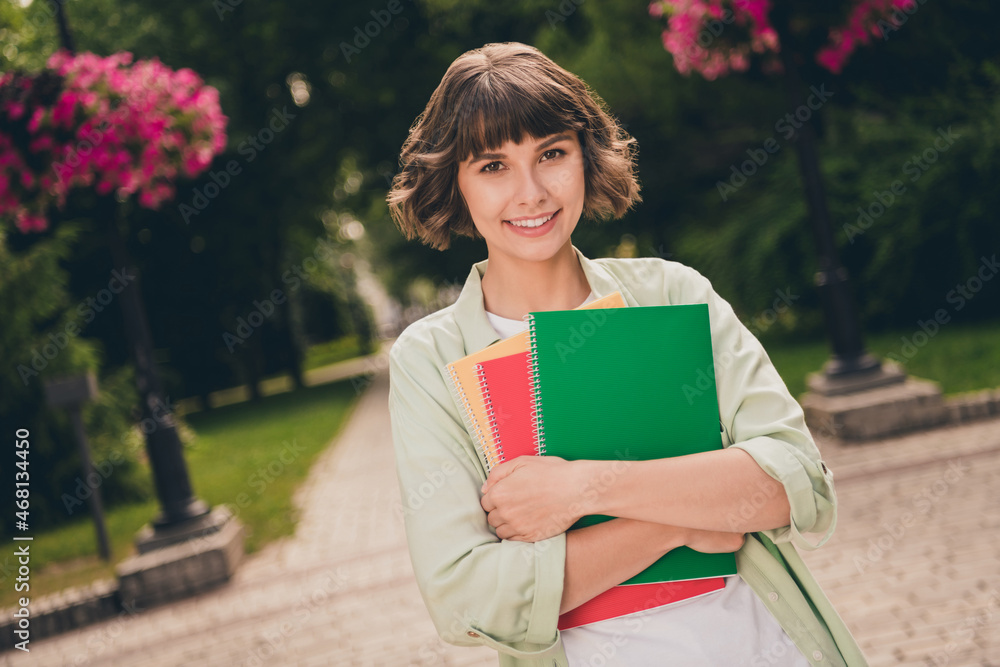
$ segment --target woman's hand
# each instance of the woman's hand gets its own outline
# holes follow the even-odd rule
[[[531,542],[541,541],[564,532],[586,513],[581,497],[587,485],[582,466],[555,456],[522,456],[494,467],[482,488],[484,495],[480,503],[488,515],[488,523],[496,529],[497,536],[503,539]]]

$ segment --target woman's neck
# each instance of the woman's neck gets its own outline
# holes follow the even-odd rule
[[[509,261],[506,256],[491,257],[482,280],[485,310],[499,316],[511,319],[520,319],[529,312],[574,309],[585,301],[591,290],[585,274],[574,249],[568,242],[564,249],[551,259],[544,262]]]

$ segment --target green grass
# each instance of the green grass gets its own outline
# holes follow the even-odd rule
[[[330,341],[310,346],[307,351],[303,366],[304,372],[356,357],[361,356],[361,350],[357,336],[352,334]]]
[[[195,494],[211,505],[229,503],[247,530],[246,548],[248,553],[281,536],[293,534],[297,518],[292,501],[293,491],[304,479],[317,456],[340,429],[356,403],[357,395],[348,380],[270,396],[257,403],[240,403],[190,415],[186,419],[198,436],[184,451]],[[112,564],[104,564],[96,555],[96,542],[90,515],[84,515],[81,520],[35,536],[31,548],[31,598],[55,592],[66,587],[84,585],[98,578],[113,578],[113,565],[135,552],[132,541],[137,531],[158,512],[156,500],[114,508],[106,512],[106,523],[112,547]],[[5,584],[0,592],[0,607],[12,606],[21,594]]]
[[[883,359],[892,354],[905,362],[905,369],[909,375],[937,381],[946,395],[982,389],[1000,387],[1000,321],[972,325],[944,324],[936,334],[925,341],[923,335],[914,336],[921,329],[883,333],[866,336],[866,346],[871,353]],[[800,397],[806,390],[805,375],[821,368],[830,355],[828,341],[812,341],[799,343],[763,340],[763,345],[793,396]],[[907,347],[905,342],[925,344]]]

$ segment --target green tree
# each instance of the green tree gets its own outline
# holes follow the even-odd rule
[[[26,249],[19,249],[0,229],[0,313],[4,313],[0,336],[0,356],[6,363],[0,378],[0,429],[9,434],[26,428],[30,435],[29,471],[31,488],[30,525],[33,530],[60,523],[84,511],[88,489],[94,488],[81,479],[80,463],[71,425],[65,413],[46,407],[43,381],[75,373],[94,372],[100,377],[100,395],[96,401],[84,406],[83,416],[97,469],[114,471],[114,475],[103,475],[98,487],[107,506],[148,498],[148,472],[142,465],[141,439],[132,431],[132,410],[137,398],[128,370],[100,374],[103,351],[100,343],[79,336],[87,321],[78,312],[78,305],[87,313],[86,305],[72,302],[67,289],[68,274],[61,264],[71,254],[82,229],[78,224],[65,224]],[[8,512],[0,524],[3,534],[13,534],[14,515]],[[14,484],[4,484],[3,500],[14,508]]]

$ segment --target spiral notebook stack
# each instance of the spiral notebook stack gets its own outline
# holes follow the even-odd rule
[[[491,465],[523,455],[555,455],[569,460],[580,459],[629,461],[665,458],[722,448],[715,385],[705,388],[704,377],[715,379],[707,304],[694,305],[597,308],[530,313],[526,349],[473,361],[475,381],[465,396],[470,405],[477,405],[483,416],[482,440],[491,450],[480,452]],[[559,617],[560,630],[632,613],[709,593],[724,587],[724,576],[736,574],[735,554],[705,554],[683,547],[674,549],[643,572]],[[613,517],[595,516],[582,518],[573,528],[594,525]]]
[[[481,390],[482,379],[476,368],[478,363],[519,353],[527,353],[530,349],[529,332],[526,331],[493,344],[479,351],[447,365],[446,370],[452,382],[451,386],[454,399],[459,406],[468,431],[472,436],[487,472],[504,459],[504,454],[495,446]],[[584,309],[601,308],[620,308],[626,305],[618,291],[580,307]]]

